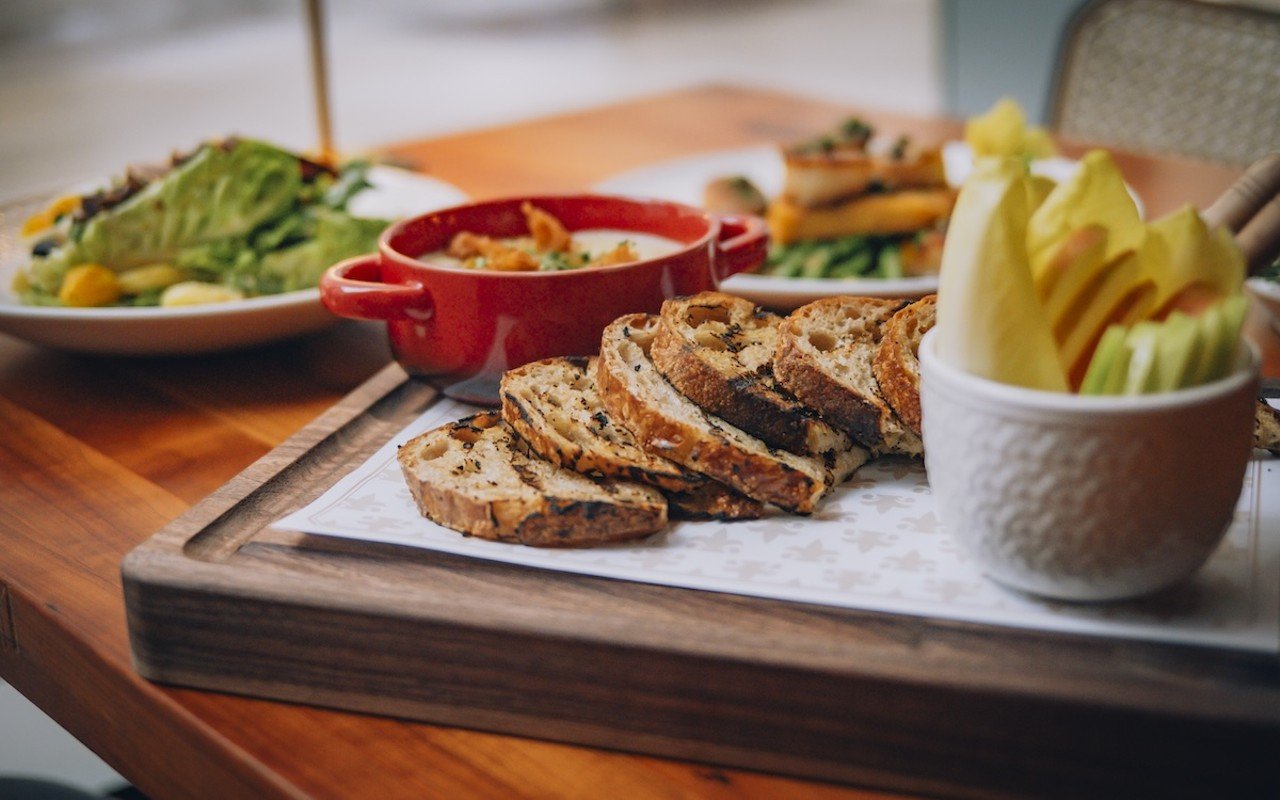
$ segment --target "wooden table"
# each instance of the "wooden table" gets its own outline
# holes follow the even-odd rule
[[[388,361],[378,326],[344,324],[314,338],[239,353],[195,358],[95,358],[57,353],[0,335],[0,675],[147,793],[154,796],[333,797],[583,796],[666,797],[886,796],[756,773],[155,685],[139,678],[131,668],[118,564],[128,551],[339,399]],[[602,109],[390,148],[391,154],[479,196],[580,189],[612,173],[681,154],[797,137],[830,125],[850,109],[776,94],[718,87],[690,90]],[[1233,169],[1171,159],[1120,154],[1119,165],[1156,215],[1189,201],[1203,208],[1236,176]],[[871,121],[930,140],[954,138],[961,129],[957,122],[866,113]],[[1280,343],[1255,319],[1250,329],[1265,347],[1267,373],[1280,375]]]

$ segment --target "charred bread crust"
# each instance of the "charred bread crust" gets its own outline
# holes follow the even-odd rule
[[[936,322],[936,295],[929,295],[895,313],[883,327],[881,340],[873,362],[873,371],[884,397],[904,424],[918,436],[922,431],[918,350],[921,338]]]
[[[819,418],[816,413],[785,391],[774,378],[771,357],[777,341],[777,328],[783,319],[744,299],[717,292],[705,292],[694,296],[669,300],[663,303],[658,331],[649,354],[657,368],[676,389],[710,413],[759,438],[769,446],[802,455],[821,456],[827,450],[848,448],[853,444]]]
[[[1273,407],[1263,400],[1259,400],[1256,404],[1254,434],[1254,448],[1266,450],[1274,455],[1280,456],[1280,411]]]
[[[595,387],[593,358],[576,356],[541,360],[506,372],[500,383],[501,411],[503,418],[538,455],[554,464],[583,474],[594,479],[614,479],[648,484],[669,492],[689,492],[708,481],[705,476],[642,450],[626,430],[609,415]],[[569,434],[575,432],[581,441],[575,441]],[[577,408],[564,409],[567,404],[577,404]],[[551,392],[559,393],[560,397],[552,399]],[[565,431],[570,426],[576,430]]]
[[[808,405],[818,409],[824,418],[859,442],[874,449],[884,446],[881,421],[881,409],[861,397],[850,393],[848,389],[818,366],[798,345],[794,339],[788,337],[780,340],[775,358],[775,367],[781,381]]]
[[[780,383],[804,403],[817,410],[822,417],[874,451],[918,455],[921,451],[919,437],[904,426],[882,396],[872,368],[875,349],[879,346],[881,325],[911,301],[861,297],[838,296],[824,298],[796,309],[780,326],[774,360],[774,372]]]
[[[765,512],[765,505],[740,493],[717,481],[708,480],[705,484],[685,492],[664,492],[667,500],[669,518],[675,520],[704,520],[735,521],[759,519]]]
[[[641,538],[662,529],[667,522],[666,503],[655,489],[625,484],[593,484],[586,478],[538,460],[525,450],[496,412],[486,412],[433,429],[400,446],[397,457],[411,493],[421,513],[437,523],[475,537],[542,547],[578,547]],[[542,484],[547,478],[573,476],[568,480],[578,497]],[[513,472],[487,477],[485,471],[492,459],[503,459]],[[505,478],[504,484],[492,478]]]
[[[605,329],[598,366],[597,385],[609,411],[631,431],[639,443],[646,449],[723,482],[751,498],[800,514],[809,514],[830,487],[825,471],[814,461],[783,452],[771,451],[765,444],[722,421],[714,420],[664,381],[647,355],[657,328],[657,316],[638,314],[621,317]]]

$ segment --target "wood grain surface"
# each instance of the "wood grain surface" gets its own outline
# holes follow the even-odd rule
[[[387,363],[384,335],[374,326],[344,324],[316,337],[238,353],[197,358],[94,358],[56,353],[0,335],[0,606],[0,674],[137,785],[154,797],[446,797],[473,796],[531,797],[880,797],[874,791],[792,780],[767,774],[571,745],[156,685],[139,677],[130,661],[119,567],[124,555],[340,399]],[[578,189],[617,171],[663,158],[796,136],[825,126],[851,109],[775,94],[712,86],[473,134],[395,145],[390,152],[477,196]],[[1156,214],[1188,201],[1206,207],[1236,175],[1230,169],[1170,159],[1121,154],[1119,165]],[[956,123],[868,114],[871,120],[941,140],[956,134]],[[1275,340],[1256,319],[1251,330],[1265,346],[1268,374],[1280,374]],[[886,626],[880,636],[911,638],[915,631]],[[983,750],[982,732],[974,731],[973,751]],[[273,543],[263,541],[260,557],[268,557]],[[953,646],[945,639],[929,645],[946,650]],[[892,733],[879,740],[892,750]]]

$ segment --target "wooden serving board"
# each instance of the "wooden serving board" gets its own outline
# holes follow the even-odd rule
[[[977,797],[1246,796],[1269,794],[1280,784],[1280,661],[1274,656],[1040,633],[695,591],[538,570],[420,550],[272,530],[270,523],[317,497],[429,406],[437,395],[392,365],[129,554],[122,570],[131,644],[137,671],[155,681],[913,792]]]

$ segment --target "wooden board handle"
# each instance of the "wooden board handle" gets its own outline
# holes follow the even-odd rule
[[[1254,162],[1241,176],[1203,215],[1210,226],[1224,226],[1235,234],[1237,242],[1246,256],[1249,274],[1254,274],[1273,262],[1280,253],[1280,151],[1275,151]]]

